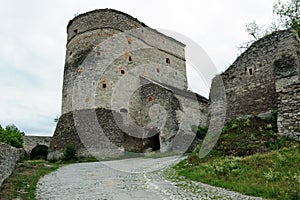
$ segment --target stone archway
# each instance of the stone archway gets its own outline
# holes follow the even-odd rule
[[[31,151],[30,154],[30,158],[31,160],[38,159],[42,159],[46,160],[47,158],[48,153],[48,149],[49,147],[45,145],[39,145],[35,146]]]

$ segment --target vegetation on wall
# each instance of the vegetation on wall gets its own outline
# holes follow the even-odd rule
[[[300,35],[300,0],[291,0],[285,1],[285,3],[284,4],[282,0],[278,0],[277,3],[274,4],[273,9],[273,20],[270,25],[258,25],[255,20],[246,24],[246,31],[251,37],[252,38],[248,41],[241,44],[238,48],[242,51],[248,48],[253,42],[258,40],[263,37],[277,30],[292,29],[294,30],[296,34]]]
[[[274,111],[270,117],[261,118],[256,116],[244,119],[234,119],[228,122],[224,127],[216,145],[209,155],[201,159],[199,158],[198,154],[201,144],[197,147],[195,151],[189,155],[187,159],[183,161],[174,167],[177,173],[178,177],[184,176],[192,180],[203,182],[212,185],[225,188],[243,193],[248,195],[259,196],[274,199],[295,199],[300,198],[300,193],[299,189],[300,185],[300,158],[299,156],[300,152],[299,143],[292,141],[287,138],[278,135],[277,124],[277,112]]]
[[[8,144],[17,148],[22,148],[23,146],[23,138],[24,132],[22,132],[14,125],[7,125],[5,129],[0,126],[0,142],[2,142]]]
[[[64,150],[63,155],[63,159],[64,161],[68,161],[76,159],[76,151],[75,147],[69,144],[67,144]]]
[[[203,139],[204,139],[208,130],[208,127],[205,127],[193,125],[191,127],[192,132],[196,133],[197,138],[202,140]]]
[[[224,127],[221,134],[217,144],[214,149],[214,150],[223,155],[230,156],[240,156],[251,155],[257,153],[261,153],[286,147],[293,145],[293,142],[288,139],[287,137],[278,135],[277,122],[277,112],[274,111],[270,117],[261,118],[256,116],[244,119],[234,119],[228,122]]]

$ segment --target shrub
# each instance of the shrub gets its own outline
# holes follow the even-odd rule
[[[191,128],[194,133],[196,133],[197,138],[201,139],[205,139],[203,138],[205,137],[208,130],[208,128],[206,127],[204,127],[193,125],[192,124]]]
[[[23,146],[23,138],[24,132],[22,132],[14,125],[7,125],[5,129],[3,129],[0,125],[0,142],[2,142],[8,144],[17,148],[22,148]]]
[[[70,144],[66,145],[66,146],[63,153],[64,155],[64,159],[65,161],[74,160],[76,157],[76,149],[71,145]]]

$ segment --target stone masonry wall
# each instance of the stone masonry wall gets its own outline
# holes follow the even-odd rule
[[[206,124],[206,108],[207,100],[201,97],[201,104],[197,99],[200,95],[194,95],[194,100],[185,96],[178,96],[184,105],[185,110],[180,111],[178,100],[173,94],[173,88],[182,93],[192,93],[187,91],[187,83],[185,59],[185,45],[176,40],[148,27],[134,18],[124,13],[110,9],[103,9],[89,12],[79,15],[69,22],[67,30],[68,35],[64,74],[62,102],[62,115],[58,123],[50,148],[49,158],[60,158],[63,150],[69,142],[77,149],[79,155],[88,155],[90,151],[105,156],[114,154],[118,155],[125,151],[144,152],[144,144],[157,146],[157,138],[150,140],[138,139],[145,134],[145,128],[149,119],[148,112],[152,111],[147,99],[150,93],[155,97],[154,101],[159,101],[167,112],[168,116],[165,129],[160,132],[160,138],[162,151],[167,151],[171,149],[170,142],[181,127],[180,132],[196,136],[190,131],[191,125]],[[145,87],[140,81],[141,76],[158,83],[168,84],[172,89],[167,89],[163,86],[154,84],[149,88]],[[139,124],[135,122],[129,124],[128,111],[134,119],[140,116],[143,122]],[[184,117],[189,118],[179,125],[177,120]],[[135,98],[136,105],[130,104],[131,98]],[[198,112],[193,116],[186,114],[194,111]],[[193,121],[195,115],[200,120]],[[111,127],[102,132],[103,127]]]
[[[121,69],[126,73],[142,65],[156,65],[153,69],[145,70],[135,70],[136,76],[147,72],[151,77],[151,74],[156,73],[153,77],[157,78],[162,77],[171,84],[184,89],[187,89],[186,71],[184,55],[184,45],[179,42],[152,29],[147,27],[142,23],[126,14],[110,9],[104,9],[90,12],[75,17],[68,25],[68,39],[64,75],[62,109],[63,114],[75,109],[84,109],[96,107],[104,107],[109,109],[109,103],[111,98],[111,94],[117,81],[121,78]],[[76,84],[82,80],[86,81],[84,88],[91,88],[88,92],[84,91]],[[82,100],[75,103],[79,105],[74,105],[74,93],[79,94],[83,93]],[[163,65],[174,69],[165,74]],[[166,59],[170,59],[170,63],[166,63]],[[105,84],[105,88],[101,87]],[[96,97],[93,96],[96,92]]]
[[[257,115],[267,113],[277,109],[277,96],[275,84],[276,80],[274,62],[285,55],[293,57],[297,57],[298,47],[295,45],[298,41],[294,33],[290,30],[284,31],[277,31],[255,42],[223,73],[221,75],[223,79],[226,91],[227,105],[227,120],[252,115]]]
[[[0,187],[5,179],[9,177],[13,171],[17,162],[24,154],[24,153],[23,149],[19,149],[3,143],[0,143],[0,183]]]
[[[279,133],[287,136],[293,139],[300,141],[300,82],[299,82],[289,85],[288,87],[282,88],[278,92],[278,119],[277,124]]]
[[[34,148],[39,145],[44,145],[48,147],[50,146],[50,144],[52,137],[40,136],[23,136],[23,142],[24,140],[23,147],[24,151],[25,149],[26,154],[30,154],[33,148]]]
[[[87,109],[70,112],[61,116],[58,122],[49,150],[48,159],[57,159],[63,157],[63,152],[66,146],[70,145],[77,150],[77,156],[81,156],[106,157],[114,157],[122,154],[124,150],[123,147],[124,133],[117,125],[122,123],[122,118],[120,114],[103,108],[99,108],[97,109]]]

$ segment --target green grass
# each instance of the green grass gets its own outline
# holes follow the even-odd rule
[[[25,160],[18,163],[14,172],[9,178],[5,180],[1,187],[0,194],[0,199],[3,200],[13,199],[18,198],[24,200],[35,199],[35,192],[37,183],[40,177],[53,171],[59,168],[62,164],[55,163],[51,163],[43,160],[39,160],[33,161]]]
[[[271,117],[267,118],[252,117],[246,119],[232,120],[225,125],[218,141],[213,150],[205,158],[199,159],[198,154],[201,144],[197,148],[194,152],[189,155],[187,159],[179,163],[175,168],[178,178],[183,176],[189,179],[225,188],[245,194],[254,196],[258,196],[270,199],[300,199],[300,152],[299,143],[292,141],[285,137],[279,136],[277,132],[277,115],[274,111]]]
[[[243,193],[244,194],[263,197],[269,199],[300,199],[300,149],[298,146],[271,151],[263,154],[258,154],[242,157],[225,157],[216,153],[215,152],[201,160],[200,160],[195,150],[188,158],[174,167],[178,176],[183,176],[192,180],[197,181]]]

